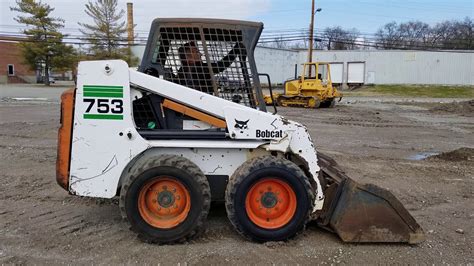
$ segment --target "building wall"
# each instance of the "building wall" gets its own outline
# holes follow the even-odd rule
[[[314,61],[338,62],[344,63],[344,72],[343,77],[347,82],[347,62],[365,62],[365,79],[366,83],[381,84],[429,84],[452,85],[474,85],[474,53],[444,52],[406,51],[314,51]],[[300,53],[299,62],[301,63],[305,61],[307,57]]]
[[[17,42],[7,41],[0,41],[0,83],[34,83],[36,80],[36,75],[34,71],[31,71],[27,65],[23,64],[22,59],[21,51],[19,46]],[[8,76],[8,65],[13,63],[14,67],[14,76]]]
[[[451,85],[474,85],[474,53],[460,52],[436,52],[414,51],[382,50],[366,51],[362,50],[346,51],[322,51],[318,50],[313,52],[313,61],[317,61],[339,63],[343,63],[343,83],[347,83],[348,71],[348,63],[353,62],[365,62],[364,79],[366,84],[428,84]],[[296,63],[298,66],[298,72],[301,72],[301,65],[307,61],[307,50],[295,51],[260,47],[256,47],[255,55],[259,72],[266,72],[271,75],[273,83],[281,83],[294,76],[294,69]]]
[[[266,73],[270,75],[272,83],[277,84],[282,83],[286,80],[294,77],[295,68],[295,64],[299,61],[300,55],[298,51],[287,50],[283,49],[267,48],[257,47],[254,54],[257,66],[259,73]],[[261,83],[266,84],[267,83],[266,79],[262,78]],[[298,71],[301,71],[301,67],[298,67]]]
[[[390,50],[322,51],[318,50],[313,52],[313,60],[326,62],[343,63],[343,82],[347,82],[347,66],[349,62],[365,62],[364,76],[365,83],[382,84],[428,84],[451,85],[474,85],[474,53],[444,52],[406,51]],[[261,47],[257,47],[255,51],[255,58],[259,73],[269,73],[273,83],[282,83],[286,80],[294,77],[295,65],[298,64],[298,72],[302,71],[300,65],[307,61],[307,50],[298,51]],[[133,53],[141,59],[145,47],[137,46],[132,49]]]

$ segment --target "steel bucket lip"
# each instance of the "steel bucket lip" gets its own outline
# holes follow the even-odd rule
[[[426,235],[421,227],[414,218],[397,198],[388,190],[373,184],[360,184],[349,177],[340,169],[338,164],[331,158],[324,154],[318,154],[320,159],[319,163],[323,174],[331,178],[333,182],[330,187],[331,191],[327,187],[326,192],[330,192],[326,195],[327,202],[316,219],[319,225],[324,228],[328,228],[337,233],[344,242],[367,243],[400,243],[417,244],[426,240]],[[383,224],[376,224],[380,221],[375,220],[374,224],[379,225],[378,229],[371,227],[369,217],[362,217],[359,224],[346,221],[345,226],[352,226],[355,224],[359,226],[359,233],[355,232],[345,231],[341,226],[346,210],[348,206],[338,206],[341,204],[347,204],[354,196],[356,200],[361,200],[361,197],[374,200],[377,208],[382,208],[384,214],[389,214],[400,219],[393,221],[392,228],[399,226],[397,232],[393,232],[393,238],[388,232],[385,240],[383,234],[376,234],[377,230],[383,229]],[[366,202],[360,202],[360,206],[368,203]],[[371,240],[372,233],[374,234]],[[353,202],[354,205],[358,205]],[[389,225],[387,224],[387,230]]]

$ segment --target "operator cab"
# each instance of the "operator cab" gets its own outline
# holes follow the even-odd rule
[[[304,64],[304,71],[305,75],[304,76],[304,80],[318,80],[322,83],[323,83],[327,84],[330,79],[329,63],[323,63],[320,62],[316,63],[308,63]],[[317,77],[316,75],[317,72]]]
[[[260,110],[266,111],[254,57],[254,50],[263,29],[263,24],[254,22],[211,19],[168,19],[155,19],[152,24],[145,52],[138,70],[143,73],[213,95],[242,105]],[[185,105],[173,102],[159,95],[150,93],[139,88],[134,88],[137,92],[133,98],[133,110],[135,124],[143,136],[149,138],[167,130],[178,131],[185,131],[186,138],[199,138],[189,134],[195,131],[200,135],[205,134],[207,139],[211,133],[220,137],[225,136],[225,125],[208,117],[203,120],[206,115],[200,111],[196,116],[196,110],[191,110]]]
[[[145,52],[138,71],[229,100],[250,107],[266,111],[262,95],[253,53],[263,28],[263,24],[254,22],[211,19],[157,19],[153,21]],[[189,57],[194,57],[191,63],[189,61]]]

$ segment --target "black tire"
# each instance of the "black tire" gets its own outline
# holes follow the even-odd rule
[[[145,242],[163,244],[178,243],[186,241],[197,236],[205,231],[205,224],[210,208],[211,196],[209,184],[207,179],[200,169],[193,163],[185,158],[173,155],[159,155],[161,156],[151,157],[136,163],[122,182],[120,197],[120,207],[123,218],[127,219],[131,226],[131,230],[137,233],[139,238]],[[140,213],[139,206],[139,196],[140,192],[148,183],[165,177],[173,181],[177,181],[183,185],[189,194],[191,205],[189,211],[182,222],[171,228],[164,229],[156,227],[145,221]]]
[[[303,230],[310,217],[314,204],[314,193],[307,177],[301,169],[297,165],[290,161],[270,156],[263,156],[249,160],[239,167],[231,178],[226,190],[226,196],[225,201],[227,214],[229,219],[236,230],[242,235],[247,238],[257,242],[276,241],[284,241],[293,237]],[[272,229],[267,229],[259,226],[250,219],[246,209],[246,199],[247,195],[253,186],[258,182],[269,177],[285,182],[293,190],[296,195],[296,210],[290,220],[284,225],[280,227]]]

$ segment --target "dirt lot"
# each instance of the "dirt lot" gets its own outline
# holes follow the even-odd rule
[[[401,264],[474,264],[473,248],[474,244],[474,205],[473,194],[474,168],[471,155],[463,157],[441,156],[424,160],[415,160],[434,153],[474,147],[474,114],[460,111],[456,108],[441,108],[436,102],[395,102],[377,99],[351,100],[331,110],[280,109],[280,113],[307,125],[317,147],[333,156],[354,179],[363,182],[370,182],[389,189],[396,195],[423,227],[428,240],[418,246],[374,244],[359,245],[342,243],[336,236],[311,224],[305,233],[286,243],[259,244],[248,242],[235,233],[227,219],[223,205],[213,205],[209,220],[209,230],[203,237],[183,245],[160,246],[141,243],[121,219],[116,200],[99,200],[70,196],[55,183],[56,132],[59,121],[59,105],[55,99],[44,101],[15,101],[4,98],[0,103],[0,263],[57,264],[116,264],[120,263],[181,264],[239,264],[243,263],[262,264]]]

